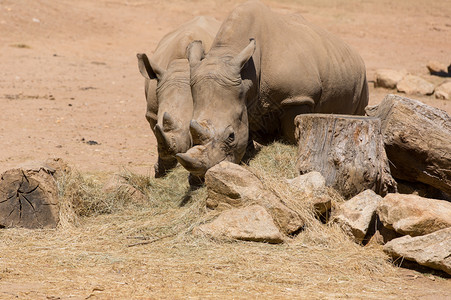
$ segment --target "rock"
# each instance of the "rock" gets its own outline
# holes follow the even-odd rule
[[[54,177],[55,169],[47,165],[35,162],[24,164],[22,167],[8,170],[1,175],[0,180],[0,228],[4,227],[8,228],[13,227],[38,228],[55,228],[59,222],[59,206],[58,191],[56,181]]]
[[[376,214],[375,230],[373,234],[370,227],[369,231],[368,236],[371,236],[370,241],[369,239],[368,244],[376,244],[383,245],[392,240],[400,237],[403,236],[392,229],[390,229],[384,226],[377,215]]]
[[[403,92],[409,95],[431,95],[434,91],[434,85],[422,78],[418,76],[410,75],[406,75],[402,80],[397,83],[397,89],[399,92]]]
[[[327,190],[325,183],[325,178],[319,172],[313,171],[289,180],[286,180],[291,187],[304,195],[304,199],[311,202],[313,207],[315,211],[318,215],[323,215],[331,209],[332,198],[330,196]]]
[[[397,85],[397,83],[401,81],[407,74],[407,71],[403,70],[400,71],[388,69],[377,69],[375,75],[375,79],[376,87],[381,87],[389,89],[395,89]]]
[[[447,81],[436,87],[435,92],[435,96],[437,99],[450,100],[451,98],[451,81]]]
[[[402,257],[408,260],[414,261],[421,265],[446,272],[446,273],[451,274],[451,228],[445,228],[423,236],[416,237],[406,236],[392,240],[384,246],[384,251],[389,254],[395,257]]]
[[[103,191],[108,194],[113,194],[122,193],[126,195],[130,199],[132,203],[141,204],[147,203],[149,199],[144,193],[137,189],[126,181],[125,178],[119,175],[115,174],[107,181],[103,187]]]
[[[394,194],[387,194],[379,204],[377,211],[379,217],[384,226],[404,235],[416,236],[428,234],[444,228],[451,227],[451,203],[446,201],[433,199],[424,198],[416,195]]]
[[[446,65],[436,61],[429,61],[427,65],[427,67],[431,75],[442,76],[446,74],[448,74],[448,69]]]
[[[228,238],[247,241],[274,243],[283,243],[283,237],[279,230],[276,226],[270,214],[261,205],[253,205],[246,207],[232,209],[222,212],[213,222],[201,225],[192,231],[197,235],[206,235],[215,238]]]
[[[381,129],[392,176],[397,179],[413,182],[421,182],[432,186],[446,193],[451,195],[451,118],[446,112],[415,100],[394,95],[387,95],[379,105],[366,108],[366,113],[370,116],[381,118]]]
[[[234,163],[223,161],[208,170],[205,176],[205,182],[207,189],[208,196],[207,201],[207,207],[213,209],[222,210],[234,207],[240,207],[255,204],[261,205],[269,212],[278,228],[283,232],[290,235],[303,227],[304,223],[299,214],[284,204],[272,191],[265,189],[262,182],[252,173],[246,169]]]
[[[344,231],[354,237],[356,241],[361,242],[363,241],[368,231],[370,224],[375,222],[375,213],[379,203],[383,198],[371,190],[365,190],[339,206],[339,208],[334,211],[332,215],[332,220],[340,225]]]

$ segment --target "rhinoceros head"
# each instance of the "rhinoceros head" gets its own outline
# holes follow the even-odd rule
[[[251,40],[248,46],[235,56],[227,55],[208,55],[204,58],[202,44],[199,40],[190,44],[187,49],[187,55],[190,65],[191,89],[194,104],[193,119],[190,123],[190,131],[194,147],[185,153],[177,154],[177,160],[189,171],[194,175],[202,177],[209,168],[222,161],[240,162],[245,152],[248,141],[248,119],[246,105],[246,95],[251,85],[250,80],[243,80],[241,76],[241,70],[252,56],[255,50],[255,41]]]
[[[174,160],[176,154],[187,151],[191,146],[191,139],[189,131],[189,123],[192,117],[193,104],[189,82],[189,65],[187,59],[178,59],[171,62],[166,70],[163,69],[153,62],[149,60],[145,54],[137,54],[140,73],[148,80],[157,79],[156,98],[158,107],[157,122],[153,129],[155,136],[157,140],[159,157],[164,160]]]

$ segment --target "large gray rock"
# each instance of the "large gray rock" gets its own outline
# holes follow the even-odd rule
[[[0,228],[4,227],[47,228],[55,228],[59,222],[59,205],[58,190],[55,178],[53,176],[56,171],[53,167],[46,163],[34,162],[24,164],[18,168],[5,171],[0,178]]]
[[[399,71],[398,70],[384,69],[378,69],[377,71],[376,69],[375,77],[376,87],[381,87],[391,89],[395,89],[397,85],[397,83],[401,81],[407,74],[407,71],[403,70]]]
[[[238,207],[247,206],[251,204],[258,204],[264,207],[270,214],[281,231],[287,234],[291,234],[297,231],[304,226],[304,222],[298,213],[284,204],[280,198],[276,196],[273,192],[265,188],[262,182],[252,173],[246,169],[234,163],[223,161],[208,170],[205,176],[205,182],[208,194],[207,202],[207,206],[212,209],[224,210],[233,207]]]
[[[249,241],[273,243],[283,243],[283,237],[279,230],[276,226],[270,214],[261,205],[253,205],[243,208],[235,208],[222,212],[213,222],[201,225],[193,230],[193,233],[197,235],[207,235],[207,236],[219,239],[223,238]]]
[[[385,244],[384,251],[389,254],[396,257],[402,257],[408,260],[414,261],[421,265],[436,269],[441,270],[451,275],[451,228],[447,228],[422,236],[416,237],[406,236],[395,239]]]
[[[366,108],[366,113],[370,116],[381,118],[381,128],[387,156],[390,162],[391,173],[394,178],[414,182],[421,182],[432,186],[446,193],[451,195],[451,118],[445,111],[432,107],[418,101],[394,95],[387,95],[379,105]]]
[[[292,179],[287,180],[288,184],[295,190],[303,194],[303,199],[309,201],[317,214],[322,215],[332,208],[331,207],[332,199],[329,194],[326,186],[325,179],[319,172],[313,171],[296,177]]]
[[[332,220],[340,225],[344,231],[354,237],[357,242],[362,242],[368,231],[369,225],[375,221],[375,213],[379,203],[383,198],[371,190],[365,190],[339,206],[332,214]]]
[[[440,99],[446,100],[450,100],[451,98],[451,81],[447,81],[436,87],[435,92],[435,98]]]
[[[402,80],[397,83],[397,89],[399,92],[403,92],[409,95],[429,95],[433,94],[435,86],[431,83],[424,79],[418,76],[412,75],[406,75]]]
[[[416,195],[396,194],[387,194],[379,204],[377,211],[379,217],[384,226],[404,235],[416,236],[428,234],[441,229],[451,227],[451,203],[447,201],[424,198]]]

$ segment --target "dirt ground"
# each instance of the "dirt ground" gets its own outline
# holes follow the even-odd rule
[[[197,0],[190,1],[130,0],[59,0],[0,0],[0,146],[0,173],[27,160],[44,160],[50,157],[59,157],[83,172],[96,173],[113,173],[125,168],[137,173],[152,175],[157,153],[154,137],[145,118],[145,105],[143,79],[138,70],[136,52],[151,53],[163,35],[197,15],[210,15],[222,20],[235,5],[241,2],[236,0],[217,1]],[[357,49],[365,61],[369,80],[373,80],[375,70],[379,68],[404,69],[414,74],[427,75],[427,61],[434,60],[447,64],[451,63],[451,6],[449,0],[424,1],[418,0],[293,0],[271,1],[263,1],[277,11],[284,13],[300,13],[307,19],[337,35]],[[421,277],[410,283],[438,290],[436,296],[451,297],[449,280],[436,281]],[[451,113],[451,101],[412,96],[417,99]],[[10,294],[0,294],[0,298],[11,296],[22,288],[16,283],[6,282],[0,277],[0,292],[11,290]],[[391,91],[373,88],[370,82],[370,104],[377,104]],[[31,282],[31,289],[39,290],[42,283]],[[424,294],[419,293],[407,296],[429,298]],[[409,271],[401,271],[399,276],[411,276]]]

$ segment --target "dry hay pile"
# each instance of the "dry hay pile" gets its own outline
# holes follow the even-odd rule
[[[306,208],[302,210],[307,223],[306,228],[289,242],[278,245],[233,241],[216,241],[190,235],[195,226],[213,218],[215,213],[205,209],[206,189],[189,190],[187,171],[178,167],[163,179],[149,178],[124,171],[121,175],[129,184],[147,196],[148,202],[137,202],[120,188],[113,192],[105,192],[102,188],[102,176],[83,175],[76,172],[66,174],[59,179],[60,194],[62,198],[61,223],[56,230],[6,229],[0,231],[0,297],[38,298],[89,298],[95,296],[102,298],[164,298],[168,299],[194,297],[237,298],[262,297],[311,298],[349,297],[354,298],[405,298],[413,295],[428,295],[438,291],[424,286],[408,286],[410,281],[400,277],[379,246],[359,246],[351,240],[336,226],[323,224],[314,217],[313,212]],[[295,163],[296,147],[276,143],[263,149],[248,166],[269,188],[288,201],[294,195],[282,181],[296,176]]]

